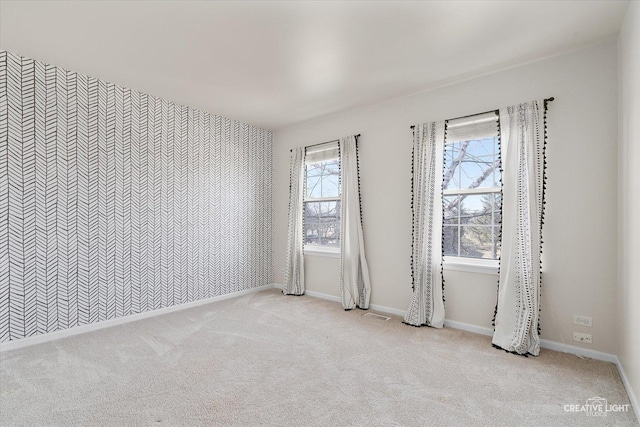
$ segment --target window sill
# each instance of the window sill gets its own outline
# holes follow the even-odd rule
[[[304,246],[304,255],[316,256],[334,258],[340,258],[340,250],[339,248],[316,246]]]
[[[444,256],[443,268],[445,271],[449,270],[494,275],[498,275],[499,261],[495,260],[490,260],[456,257]]]

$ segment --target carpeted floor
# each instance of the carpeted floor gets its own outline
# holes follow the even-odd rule
[[[599,395],[613,404],[630,404],[615,365],[543,349],[539,357],[522,358],[492,348],[488,337],[451,329],[416,328],[404,325],[397,316],[388,321],[365,317],[360,309],[345,313],[340,304],[309,297],[284,297],[278,290],[270,290],[0,354],[0,425],[195,425],[390,426],[394,425],[477,426],[554,425],[577,426],[602,425],[637,425],[632,410],[598,417],[564,411],[565,404],[582,405],[588,399]]]

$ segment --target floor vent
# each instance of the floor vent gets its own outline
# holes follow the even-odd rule
[[[368,317],[380,320],[387,321],[391,319],[392,318],[383,315],[371,312],[368,312],[363,315],[364,317]]]

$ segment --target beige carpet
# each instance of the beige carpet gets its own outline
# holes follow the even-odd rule
[[[488,337],[451,329],[416,328],[401,324],[397,316],[386,322],[365,317],[363,310],[343,311],[340,304],[309,297],[283,297],[278,290],[270,290],[48,343],[2,353],[0,357],[0,424],[5,425],[216,425],[369,426],[416,425],[510,426],[521,425],[636,425],[632,411],[597,417],[563,411],[565,404],[584,404],[587,399],[599,395],[614,404],[630,404],[615,365],[545,350],[536,358],[515,356],[492,348]]]

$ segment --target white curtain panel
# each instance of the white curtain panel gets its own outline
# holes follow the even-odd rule
[[[340,285],[343,307],[348,310],[357,307],[364,309],[369,309],[370,294],[371,288],[368,267],[365,255],[361,214],[357,148],[355,136],[349,136],[340,140],[340,157],[342,198],[341,205],[341,278]]]
[[[500,110],[501,141],[501,149],[503,173],[503,189],[502,240],[498,297],[493,344],[502,349],[519,354],[539,355],[540,345],[538,332],[541,271],[540,267],[541,247],[541,231],[543,212],[544,168],[544,101],[534,101],[513,106]]]
[[[415,326],[425,325],[442,329],[444,322],[444,311],[442,265],[442,189],[444,146],[444,121],[416,125],[414,129],[413,154],[412,201],[413,217],[412,264],[413,294],[411,302],[404,319],[404,323]]]
[[[304,240],[303,207],[305,172],[305,147],[300,147],[292,150],[291,158],[290,181],[288,239],[285,279],[283,293],[286,295],[303,295],[305,291],[303,250]]]

